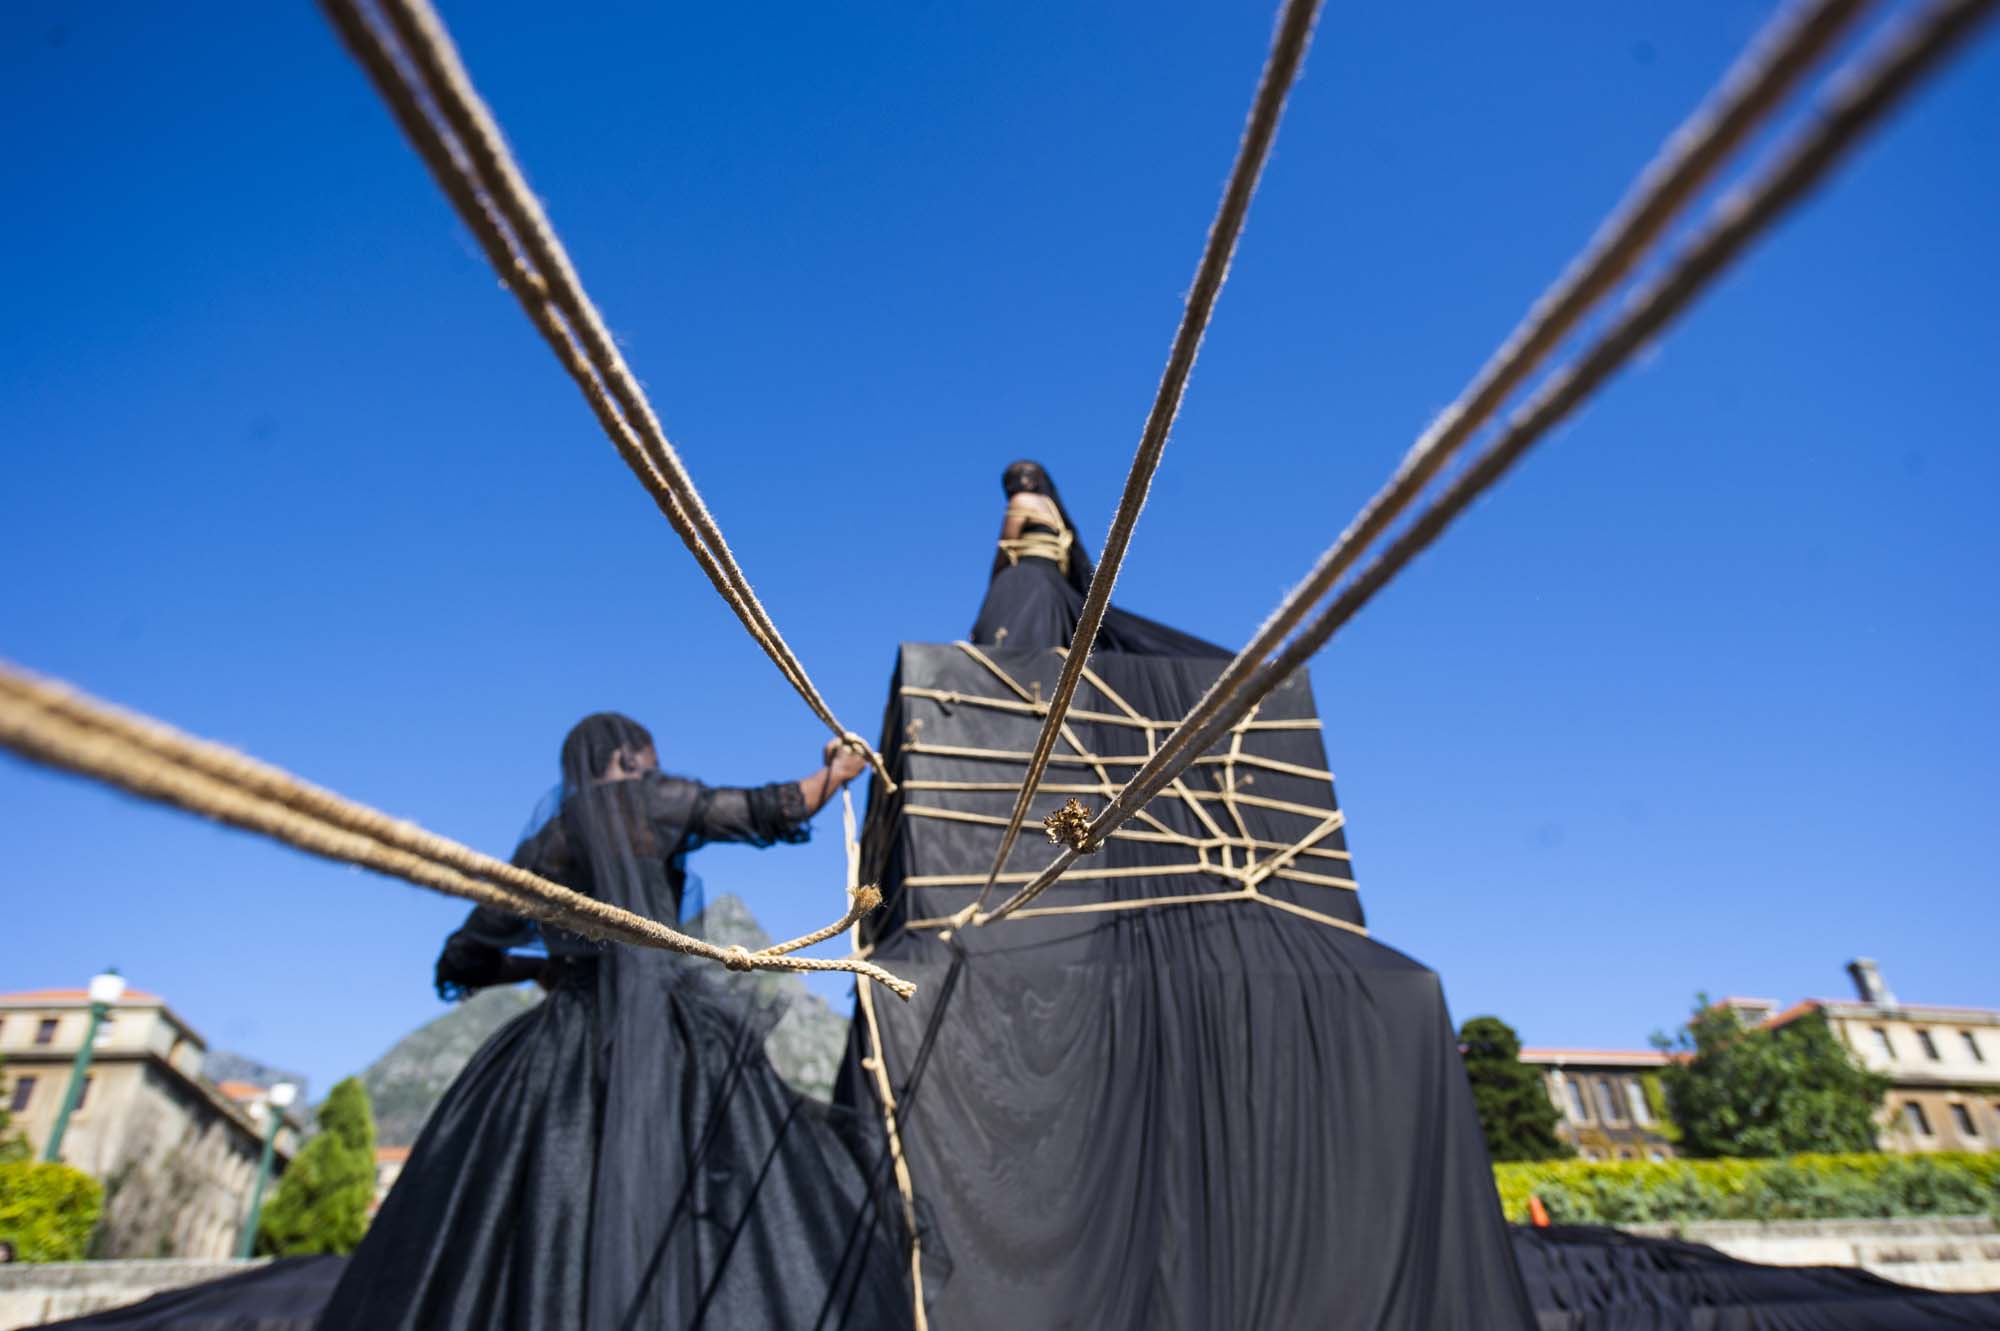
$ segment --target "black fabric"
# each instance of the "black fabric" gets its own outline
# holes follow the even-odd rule
[[[879,1172],[836,1113],[788,1088],[768,1062],[762,1044],[778,1014],[775,985],[664,951],[605,947],[547,928],[549,997],[494,1035],[446,1092],[319,1323],[327,1331],[397,1328],[670,1329],[701,1327],[898,1327],[910,1317],[895,1209],[870,1208],[866,1190]],[[603,780],[607,763],[651,768],[651,738],[623,717],[590,717],[566,743],[560,808],[520,846],[515,862],[594,897],[654,918],[677,919],[689,851],[711,840],[767,844],[805,838],[805,808],[797,784],[723,790],[646,769]],[[437,969],[441,989],[477,988],[535,933],[528,922],[481,908],[447,941]]]
[[[1766,1267],[1736,1260],[1705,1246],[1672,1240],[1636,1237],[1603,1227],[1557,1227],[1514,1230],[1514,1247],[1543,1331],[1930,1331],[1935,1328],[2000,1327],[2000,1293],[1941,1294],[1902,1286],[1852,1267]]]
[[[1512,1229],[1513,1247],[1535,1311],[1538,1331],[1897,1331],[2000,1327],[2000,1293],[1943,1294],[1897,1285],[1853,1268],[1762,1266],[1736,1260],[1703,1246],[1662,1239],[1639,1238],[1606,1228],[1564,1227],[1544,1230]],[[54,1325],[96,1331],[308,1331],[347,1260],[320,1257],[283,1260],[234,1277],[157,1295],[135,1304]]]
[[[881,747],[903,789],[871,798],[863,876],[883,883],[888,903],[871,922],[876,958],[921,985],[913,1004],[875,1003],[923,1230],[924,1278],[931,1324],[943,1331],[983,1328],[1499,1328],[1532,1326],[1437,977],[1375,940],[1249,901],[1014,919],[952,935],[905,925],[958,910],[977,889],[913,883],[936,875],[984,873],[998,844],[999,827],[913,814],[926,806],[1005,817],[1012,794],[932,786],[1019,781],[1021,762],[964,756],[964,748],[1025,752],[1040,718],[963,701],[1016,696],[964,650],[904,645]],[[1220,669],[1215,660],[1097,653],[1091,667],[1125,703],[1152,719],[1180,717]],[[1244,764],[1236,774],[1242,793],[1304,806],[1308,814],[1246,804],[1239,809],[1252,836],[1293,844],[1336,806],[1327,780]],[[1196,874],[1064,879],[1035,904],[1055,906],[1230,890],[1230,881]],[[1247,754],[1303,768],[1324,769],[1324,748],[1312,729],[1261,729],[1244,737]],[[1079,868],[1161,870],[1193,859],[1186,847],[1118,838]],[[1353,890],[1274,878],[1263,886],[1272,897],[1357,924],[1363,913]],[[1061,656],[1009,647],[985,652],[1024,689],[1048,696]],[[1098,756],[1145,754],[1143,730],[1073,718],[1072,730]],[[873,1106],[867,1030],[857,1022],[836,1100]],[[1311,718],[1310,688],[1302,675],[1277,690],[1257,715],[1268,722]],[[1181,800],[1160,799],[1150,812],[1174,830],[1200,835],[1203,825]],[[1010,869],[1031,872],[1055,853],[1041,838],[1025,837]],[[1085,680],[1075,707],[1115,716],[1118,704]],[[1221,792],[1223,769],[1208,763],[1189,770],[1190,788]],[[1096,781],[1091,767],[1060,763],[1050,782]],[[1346,860],[1300,860],[1314,874],[1349,877]],[[927,1045],[931,1061],[914,1095],[905,1084]],[[1345,850],[1338,831],[1318,845]]]
[[[1028,556],[996,569],[970,635],[974,644],[1014,647],[1046,647],[1070,642],[1082,609],[1084,593],[1071,583],[1053,560]],[[1112,604],[1099,627],[1098,652],[1228,659],[1233,655],[1225,649]]]

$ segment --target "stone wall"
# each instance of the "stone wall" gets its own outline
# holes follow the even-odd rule
[[[162,1291],[221,1278],[262,1264],[265,1258],[244,1261],[132,1260],[34,1264],[20,1263],[0,1265],[0,1331],[11,1331],[133,1303]]]

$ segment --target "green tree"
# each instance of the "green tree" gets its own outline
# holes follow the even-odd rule
[[[1656,1034],[1655,1046],[1678,1055],[1661,1073],[1671,1115],[1681,1131],[1681,1150],[1696,1157],[1773,1157],[1805,1152],[1874,1152],[1877,1148],[1875,1117],[1890,1081],[1863,1068],[1832,1032],[1822,1012],[1816,1011],[1779,1027],[1745,1027],[1732,1009],[1711,1005],[1701,994],[1695,1014],[1672,1038]]]
[[[1483,1016],[1467,1020],[1459,1034],[1459,1045],[1490,1156],[1495,1161],[1541,1160],[1571,1156],[1574,1150],[1557,1136],[1558,1113],[1536,1072],[1519,1062],[1520,1043],[1515,1032],[1497,1017]]]
[[[319,1131],[293,1159],[261,1217],[257,1246],[261,1252],[283,1256],[352,1252],[367,1228],[375,1180],[375,1129],[368,1096],[359,1079],[350,1077],[335,1085],[317,1113]]]

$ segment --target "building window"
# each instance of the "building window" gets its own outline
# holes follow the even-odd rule
[[[80,1110],[84,1108],[88,1101],[90,1091],[94,1082],[94,1076],[85,1076],[82,1081],[74,1108]]]
[[[1600,1077],[1597,1081],[1598,1100],[1602,1121],[1608,1124],[1622,1120],[1623,1116],[1619,1108],[1611,1079]]]
[[[1635,1078],[1626,1083],[1632,1121],[1643,1127],[1650,1127],[1653,1123],[1652,1115],[1646,1100],[1645,1090],[1641,1081]]]
[[[1893,1060],[1896,1056],[1888,1031],[1882,1027],[1872,1027],[1872,1031],[1884,1055]]]
[[[1927,1058],[1932,1061],[1941,1061],[1941,1055],[1929,1031],[1920,1028],[1915,1033]]]
[[[1975,1139],[1979,1134],[1969,1107],[1961,1103],[1952,1103],[1951,1108],[1956,1126],[1961,1136]]]
[[[35,1045],[47,1045],[53,1043],[58,1025],[58,1020],[54,1018],[44,1018],[39,1022],[34,1041]]]
[[[1968,1053],[1974,1062],[1984,1063],[1985,1058],[1973,1031],[1960,1031],[1961,1037]]]
[[[1917,1135],[1927,1137],[1932,1136],[1932,1130],[1926,1113],[1921,1104],[1915,1101],[1908,1101],[1905,1105],[1904,1115],[1906,1126]]]
[[[116,1019],[115,1014],[107,1013],[100,1021],[94,1041],[95,1045],[101,1047],[107,1043],[111,1034]]]
[[[1571,1121],[1581,1123],[1590,1122],[1590,1115],[1587,1101],[1581,1080],[1570,1076],[1566,1081],[1566,1087],[1569,1099]]]
[[[32,1076],[22,1076],[15,1079],[9,1103],[11,1113],[20,1113],[26,1110],[32,1097],[36,1084],[36,1078]]]
[[[1652,1148],[1648,1150],[1647,1156],[1648,1160],[1654,1163],[1663,1163],[1667,1158],[1665,1152],[1658,1148]]]

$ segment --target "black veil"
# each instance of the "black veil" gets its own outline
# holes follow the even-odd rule
[[[328,1310],[325,1328],[547,1326],[683,1331],[699,1326],[894,1327],[909,1317],[895,1207],[869,1204],[877,1170],[868,1134],[847,1127],[853,1115],[807,1096],[781,1079],[764,1051],[773,1026],[803,988],[795,978],[733,971],[673,952],[605,944],[481,906],[447,942],[436,975],[445,994],[521,979],[519,951],[541,940],[547,959],[535,968],[548,996],[484,1045],[437,1108]],[[575,725],[561,747],[561,786],[513,855],[514,864],[638,915],[695,925],[685,857],[710,840],[766,845],[807,838],[805,799],[796,782],[745,788],[715,787],[660,771],[651,733],[621,713],[596,713]]]

